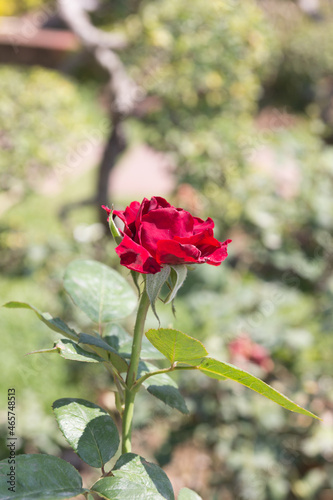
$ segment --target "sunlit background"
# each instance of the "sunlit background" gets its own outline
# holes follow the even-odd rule
[[[196,374],[177,378],[191,413],[184,417],[147,393],[138,397],[133,450],[164,467],[177,493],[183,485],[195,490],[206,500],[333,500],[333,364],[332,307],[333,285],[333,2],[329,0],[117,0],[71,0],[82,14],[66,24],[59,15],[56,3],[39,0],[0,0],[0,260],[1,271],[0,302],[21,299],[66,320],[78,329],[93,328],[83,313],[78,313],[61,286],[66,265],[75,258],[93,258],[113,266],[129,279],[127,269],[121,268],[99,207],[103,203],[123,209],[128,202],[157,194],[201,217],[213,217],[219,240],[232,239],[229,257],[219,268],[203,265],[190,273],[176,300],[176,319],[167,305],[157,305],[162,326],[173,326],[203,341],[214,356],[250,371],[324,419],[322,423],[289,412],[236,383],[215,381]],[[33,350],[52,347],[54,336],[31,312],[1,310],[1,353],[0,430],[6,436],[7,387],[16,387],[19,452],[56,454],[73,463],[83,473],[86,483],[90,485],[95,473],[68,449],[52,415],[51,402],[61,397],[84,397],[116,413],[110,379],[98,366],[71,362],[51,354],[24,356]],[[135,100],[122,110],[107,67],[102,67],[98,47],[117,55],[126,75],[119,88],[126,98],[128,81],[133,85]],[[8,457],[4,439],[0,444],[0,458]],[[152,314],[147,326],[159,327]],[[132,331],[133,318],[123,325]]]

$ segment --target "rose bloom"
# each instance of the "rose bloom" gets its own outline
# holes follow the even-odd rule
[[[120,258],[121,264],[134,271],[146,274],[154,274],[159,272],[164,265],[197,264],[207,263],[218,267],[228,256],[227,246],[232,240],[227,240],[222,243],[215,239],[213,230],[214,226],[213,220],[209,218],[205,221],[180,208],[176,208],[168,203],[165,199],[156,196],[149,200],[144,198],[141,204],[134,200],[124,211],[114,210],[112,215],[120,217],[124,224],[124,229],[120,232],[123,237],[122,242],[114,249]],[[109,215],[112,210],[103,206]]]

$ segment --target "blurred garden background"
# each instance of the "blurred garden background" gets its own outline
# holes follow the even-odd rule
[[[74,0],[70,2],[34,0],[0,0],[0,231],[1,303],[11,300],[27,301],[81,329],[90,326],[87,317],[78,313],[63,290],[62,279],[67,264],[77,258],[93,258],[108,264],[129,278],[126,268],[121,268],[99,207],[103,203],[123,209],[128,202],[157,194],[201,217],[214,218],[218,240],[232,239],[229,257],[220,267],[199,266],[190,274],[176,299],[176,319],[167,305],[157,306],[162,326],[171,325],[203,341],[214,356],[250,371],[324,419],[322,424],[289,412],[236,383],[215,381],[194,373],[190,379],[177,378],[191,413],[188,417],[170,409],[147,393],[138,397],[134,451],[164,467],[177,492],[182,485],[194,489],[206,500],[333,500],[333,337],[332,333],[333,259],[333,4],[331,0],[113,0]],[[24,356],[27,352],[52,346],[53,336],[29,311],[0,310],[1,347],[0,436],[6,437],[7,387],[15,387],[17,396],[17,429],[19,452],[58,454],[82,470],[84,464],[68,450],[52,415],[51,404],[60,397],[82,397],[115,411],[110,379],[95,365],[71,362],[48,354]],[[4,440],[0,442],[0,460],[8,455]],[[159,327],[152,314],[147,326]],[[85,469],[84,475],[89,481],[95,472]],[[131,331],[132,321],[122,325]]]

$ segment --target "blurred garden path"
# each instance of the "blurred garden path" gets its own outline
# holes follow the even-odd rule
[[[126,196],[133,198],[137,197],[141,198],[145,196],[149,198],[154,195],[167,196],[174,190],[175,186],[174,170],[168,157],[164,154],[156,151],[146,145],[142,144],[134,147],[124,154],[110,175],[109,192],[114,193],[116,197],[126,194]]]
[[[120,159],[111,174],[109,182],[109,193],[117,199],[125,197],[134,198],[150,197],[154,195],[168,196],[175,188],[176,184],[174,173],[174,168],[170,160],[167,155],[156,151],[144,144],[138,144],[128,149]],[[89,139],[86,143],[86,149],[79,147],[77,151],[71,151],[67,156],[67,161],[62,165],[56,166],[47,176],[40,180],[37,190],[45,194],[50,194],[58,192],[62,189],[63,184],[71,178],[79,177],[88,170],[96,167],[103,150],[103,143],[93,145],[93,147],[89,147]],[[80,150],[86,152],[80,154]]]

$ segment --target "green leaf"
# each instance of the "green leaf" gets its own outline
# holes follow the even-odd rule
[[[112,458],[118,450],[119,444],[119,434],[116,425],[106,411],[100,407],[88,401],[81,399],[63,398],[54,402],[53,409],[59,426],[64,436],[73,449],[79,456],[84,461],[92,467],[100,468]]]
[[[43,454],[31,454],[27,455],[19,455],[15,458],[16,466],[15,492],[8,491],[9,484],[7,484],[8,476],[11,472],[10,465],[7,458],[0,462],[0,492],[2,500],[48,500],[69,499],[75,497],[88,491],[82,487],[82,481],[81,477],[75,468],[67,462],[57,457]]]
[[[320,420],[317,416],[301,407],[279,392],[261,380],[245,371],[230,364],[219,361],[212,358],[206,358],[196,367],[202,372],[212,378],[217,379],[223,379],[225,378],[233,380],[255,391],[285,408],[291,411],[312,417]]]
[[[72,298],[76,305],[82,309],[89,317],[89,318],[97,323],[103,323],[126,317],[132,313],[136,305],[136,300],[135,293],[125,279],[118,273],[114,270],[99,262],[91,260],[77,260],[70,263],[66,270],[64,278],[64,285],[66,290]]]
[[[128,369],[128,365],[124,358],[112,347],[100,337],[96,337],[91,335],[82,333],[79,337],[79,343],[91,346],[93,346],[99,355],[105,359],[111,362],[119,372],[126,372]]]
[[[52,330],[63,335],[68,338],[75,341],[79,338],[78,334],[59,318],[54,318],[47,312],[42,313],[36,308],[28,303],[22,302],[11,301],[3,305],[2,307],[11,308],[17,308],[28,309],[34,311],[38,318],[47,326]]]
[[[159,322],[159,318],[156,312],[155,303],[160,293],[161,289],[163,285],[167,280],[169,276],[170,272],[170,266],[164,265],[161,270],[161,271],[155,274],[146,274],[146,288],[147,292],[153,312]]]
[[[165,303],[167,304],[171,302],[175,298],[178,291],[183,284],[186,278],[187,274],[187,266],[185,265],[173,265],[175,266],[171,266],[173,271],[176,273],[176,279],[174,284],[173,285],[172,290],[167,299]]]
[[[142,385],[146,388],[148,392],[172,408],[176,409],[182,413],[188,414],[189,412],[184,399],[178,389],[177,383],[166,373],[161,373],[163,374],[154,375],[145,380]],[[138,369],[138,379],[146,373],[154,372],[159,368],[147,362],[140,361]]]
[[[165,359],[162,353],[161,353],[149,342],[147,338],[143,338],[142,341],[142,347],[140,355],[141,359],[149,361],[150,360],[160,360]]]
[[[195,492],[194,491],[187,488],[183,488],[179,491],[178,500],[202,500],[202,497],[201,497]]]
[[[141,360],[148,360],[146,361],[155,360],[161,360],[165,359],[162,353],[161,353],[149,342],[147,338],[144,337],[142,340],[142,347],[140,355]],[[125,347],[124,345],[121,349],[121,351],[126,348]]]
[[[160,328],[159,330],[151,329],[145,333],[148,339],[156,349],[162,353],[172,364],[176,362],[186,362],[192,360],[200,360],[208,354],[205,348],[201,342],[177,330]]]
[[[104,362],[104,359],[94,353],[89,352],[83,349],[75,343],[69,340],[61,339],[55,343],[53,348],[49,349],[45,349],[33,351],[28,354],[45,353],[58,353],[64,358],[70,360],[82,362],[94,362],[92,363]]]
[[[106,499],[113,500],[175,500],[172,486],[167,476],[161,468],[154,464],[147,461],[138,455],[131,453],[126,453],[119,458],[112,472],[114,476],[102,478],[92,486],[91,491],[97,492]]]
[[[120,351],[123,345],[127,345],[132,343],[133,338],[121,325],[114,323],[109,323],[104,330],[103,340],[109,344],[116,352]],[[131,351],[129,349],[129,354]]]
[[[148,392],[159,399],[167,405],[179,411],[184,414],[188,414],[189,412],[187,406],[183,397],[177,388],[170,385],[154,385],[152,384],[147,387]]]

